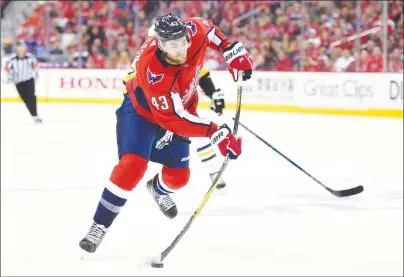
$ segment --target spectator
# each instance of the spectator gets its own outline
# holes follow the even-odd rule
[[[51,50],[50,49],[50,54],[53,55],[63,55],[64,53],[62,49],[61,50],[61,45],[59,41],[55,40],[53,43],[53,46]]]
[[[102,54],[101,50],[97,49],[94,54],[91,55],[89,61],[89,68],[95,69],[99,69],[106,68],[107,63],[107,59],[106,56],[102,55]]]
[[[89,36],[88,43],[88,47],[90,48],[94,41],[94,40],[98,39],[103,43],[105,39],[106,39],[104,30],[103,28],[96,25],[96,26],[89,27],[87,32]]]
[[[264,67],[265,63],[265,59],[263,55],[255,48],[253,48],[250,53],[251,53],[252,56],[254,61],[253,65],[253,69],[260,69]]]
[[[124,52],[128,52],[129,50],[126,43],[123,41],[117,44],[113,45],[113,47],[112,51],[117,54],[116,55],[118,58],[120,55],[120,53]]]
[[[80,4],[81,2],[81,7],[79,8],[81,13],[81,15],[84,21],[88,20],[89,16],[91,10],[90,3],[89,1],[81,1]]]
[[[345,72],[366,72],[367,68],[368,59],[368,55],[367,50],[362,50],[360,54],[359,60],[358,69],[356,68],[357,64],[356,57],[354,61],[352,61],[346,69]]]
[[[327,48],[323,46],[322,45],[319,49],[319,51],[318,56],[316,62],[317,60],[318,65],[321,70],[326,70],[326,69],[329,65],[329,58],[326,52],[328,50],[326,50]]]
[[[63,33],[61,35],[61,47],[64,51],[65,50],[75,41],[76,37],[76,35],[74,31],[73,30],[73,26],[71,22],[67,23]]]
[[[311,28],[308,31],[308,39],[307,39],[309,43],[312,43],[315,48],[316,46],[316,48],[320,46],[322,41],[320,37],[318,36],[317,35],[317,31],[315,29]]]
[[[320,37],[321,43],[320,41],[320,46],[323,46],[328,48],[328,47],[330,43],[329,32],[326,30],[322,30]]]
[[[310,56],[314,59],[318,59],[317,58],[319,54],[319,48],[314,45],[312,41],[308,41],[308,47],[307,45],[306,53],[304,53],[308,56]],[[305,42],[306,44],[307,42],[307,41]]]
[[[341,54],[341,49],[337,48],[332,48],[329,55],[330,57],[329,62],[327,68],[326,66],[326,71],[330,72],[334,70],[334,63],[336,62],[337,58],[339,58]]]
[[[402,73],[403,71],[403,60],[396,59],[394,56],[389,56],[388,61],[388,71],[391,72],[398,72]]]
[[[303,66],[304,66],[303,70],[307,72],[315,72],[319,71],[318,64],[312,57],[307,57],[307,55],[304,59],[304,63]]]
[[[129,51],[128,51],[131,58],[132,61],[134,59],[136,55],[138,50],[133,48],[130,48]]]
[[[372,40],[368,40],[366,44],[366,49],[368,53],[372,53],[373,51],[375,46],[375,42]]]
[[[376,46],[377,47],[374,47],[372,55],[369,60],[367,67],[367,72],[382,72],[384,63],[383,58],[380,47]]]
[[[403,53],[399,48],[395,48],[389,56],[388,61],[388,71],[391,72],[403,72]]]
[[[402,60],[403,58],[403,53],[402,49],[400,52],[400,49],[397,47],[396,47],[389,56],[390,56],[398,60]]]
[[[292,8],[289,13],[289,17],[292,21],[297,22],[300,18],[301,20],[302,16],[300,4],[298,1],[295,1],[292,6]]]
[[[281,49],[278,53],[278,59],[275,65],[275,70],[278,71],[292,71],[293,67],[291,60],[288,58],[282,50]]]
[[[362,50],[360,55],[359,70],[361,72],[365,72],[367,71],[368,61],[369,63],[369,58],[368,51],[366,50]]]
[[[111,60],[111,68],[116,68],[119,58],[119,56],[117,52],[116,51],[112,51],[110,57],[109,57]]]
[[[333,71],[338,72],[343,72],[346,70],[350,63],[354,61],[354,57],[353,57],[348,49],[346,49],[342,51],[342,55],[338,58],[336,60],[334,64]]]
[[[11,40],[7,38],[6,37],[3,41],[3,50],[5,55],[9,55],[13,54],[13,48]]]
[[[42,50],[48,45],[47,41],[56,40],[60,42],[62,51],[76,53],[74,57],[78,56],[78,45],[84,51],[82,45],[85,40],[85,50],[91,52],[94,41],[104,56],[109,55],[109,66],[116,66],[121,52],[127,51],[132,59],[147,36],[147,30],[156,15],[172,11],[179,13],[183,16],[200,16],[208,18],[221,28],[230,40],[240,40],[248,49],[257,47],[257,57],[260,61],[256,68],[274,70],[279,59],[277,52],[283,51],[292,64],[294,70],[301,70],[302,54],[310,55],[312,59],[307,59],[306,64],[317,63],[317,67],[323,70],[334,70],[334,62],[340,57],[338,53],[346,49],[356,53],[355,41],[338,44],[339,50],[329,49],[330,43],[337,40],[343,40],[359,31],[356,16],[356,8],[358,4],[353,1],[309,1],[305,2],[293,1],[285,5],[278,1],[247,2],[223,1],[188,2],[170,1],[151,2],[143,1],[119,1],[110,3],[112,10],[104,1],[48,1],[44,4],[40,0],[23,25],[16,39],[25,39],[30,50],[34,53],[43,52],[43,56],[38,59],[49,59],[48,54]],[[403,51],[404,21],[402,1],[389,1],[388,44],[386,48],[389,55],[397,48]],[[360,26],[360,32],[380,25],[382,21],[382,5],[376,1],[360,1],[362,12]],[[372,56],[375,47],[385,47],[382,42],[383,37],[381,31],[360,38],[360,47]],[[208,50],[207,62],[214,68],[222,61],[222,57]],[[241,20],[236,19],[249,13],[252,6],[256,13]],[[312,47],[301,52],[307,41],[312,42]],[[107,53],[108,43],[112,44],[113,53]],[[108,22],[108,11],[112,11],[112,22]],[[394,59],[389,56],[388,60],[395,64]],[[50,11],[49,21],[45,22],[47,15]],[[371,66],[376,61],[373,56]],[[272,41],[281,42],[280,46]],[[78,22],[80,13],[82,22]],[[398,67],[391,65],[389,69]],[[78,31],[80,24],[83,29]],[[332,54],[328,58],[327,52]]]
[[[119,69],[130,69],[131,63],[130,56],[129,58],[129,53],[126,51],[124,51],[120,53],[118,63],[117,61],[116,68]]]
[[[108,56],[108,52],[107,51],[103,46],[101,43],[101,40],[98,38],[94,40],[93,44],[91,50],[92,48],[92,51],[89,53],[92,53],[93,49],[97,50],[97,49],[101,51],[102,55],[107,56]]]
[[[62,64],[64,68],[76,68],[78,66],[76,61],[74,61],[74,58],[72,54],[69,54],[67,57],[67,61],[66,61]]]
[[[133,21],[128,21],[126,25],[125,32],[126,35],[131,36],[134,32],[134,25]]]

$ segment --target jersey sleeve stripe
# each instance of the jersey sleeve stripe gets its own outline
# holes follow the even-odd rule
[[[216,35],[214,26],[208,33],[207,35],[209,42],[213,42],[215,45],[220,46],[221,42],[222,44],[222,39]]]
[[[170,92],[170,97],[173,103],[173,106],[175,114],[181,118],[190,122],[191,123],[198,124],[206,126],[210,126],[211,122],[205,119],[200,118],[191,114],[186,110],[184,108],[179,94],[178,93]]]

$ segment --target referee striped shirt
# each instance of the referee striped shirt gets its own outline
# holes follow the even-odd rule
[[[32,78],[38,77],[38,62],[35,56],[27,52],[24,57],[20,58],[17,54],[11,56],[6,64],[5,69],[9,74],[9,79],[16,81],[22,82],[30,80]]]

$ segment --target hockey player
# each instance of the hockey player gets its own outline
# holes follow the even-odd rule
[[[208,138],[204,138],[194,137],[192,140],[192,144],[196,147],[198,156],[204,166],[206,170],[209,174],[212,181],[215,179],[221,166],[221,162],[218,158],[215,150],[213,146]],[[219,87],[217,90],[210,76],[209,70],[203,65],[199,77],[199,85],[202,89],[207,97],[211,98],[211,108],[217,115],[221,116],[223,112],[225,105],[224,94]],[[124,86],[131,79],[136,77],[135,70],[135,62],[132,67],[133,71],[127,74],[124,79]],[[226,185],[225,181],[221,178],[220,178],[216,187],[218,189],[223,189]],[[149,28],[148,37],[155,36],[154,25]],[[126,87],[123,92],[125,95],[127,92]],[[171,136],[169,133],[164,138]]]
[[[233,136],[229,127],[225,125],[219,126],[213,122],[199,117],[195,115],[198,99],[196,88],[207,48],[211,48],[221,52],[224,56],[234,80],[237,81],[239,71],[243,72],[243,81],[252,77],[252,58],[241,43],[237,41],[230,43],[218,28],[202,18],[190,18],[183,21],[171,12],[170,14],[158,17],[155,26],[157,36],[148,38],[135,57],[134,65],[136,77],[129,80],[126,84],[127,93],[120,108],[116,111],[117,119],[117,140],[119,161],[111,173],[110,181],[104,189],[93,219],[93,223],[85,237],[80,242],[80,248],[91,253],[95,252],[112,223],[126,202],[128,195],[137,185],[142,178],[147,168],[148,160],[163,165],[162,170],[146,183],[148,189],[162,213],[169,218],[174,218],[178,212],[176,205],[169,195],[185,186],[188,182],[190,174],[189,165],[189,137],[209,137],[212,144],[218,147],[222,155],[235,159],[241,154],[241,139]]]

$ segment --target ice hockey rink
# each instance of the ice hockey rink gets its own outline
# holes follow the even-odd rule
[[[151,275],[244,275],[301,275],[403,276],[403,119],[256,112],[242,111],[240,120],[317,178],[334,189],[348,188],[361,184],[366,189],[361,194],[346,198],[336,198],[241,127],[238,132],[243,138],[243,153],[238,160],[230,162],[224,175],[228,185],[225,190],[215,192],[188,232],[166,259],[164,268],[138,267],[141,261],[164,250],[177,235],[199,204],[210,185],[210,180],[193,150],[191,160],[192,175],[189,185],[173,196],[179,208],[179,215],[172,221],[162,215],[148,193],[145,184],[161,167],[150,163],[148,171],[105,237],[96,254],[83,258],[78,243],[87,232],[102,191],[117,160],[115,134],[115,105],[59,104],[39,104],[39,112],[45,122],[41,125],[33,124],[23,104],[1,103],[1,275],[90,275],[94,276]],[[234,111],[228,110],[220,120],[231,124]]]

